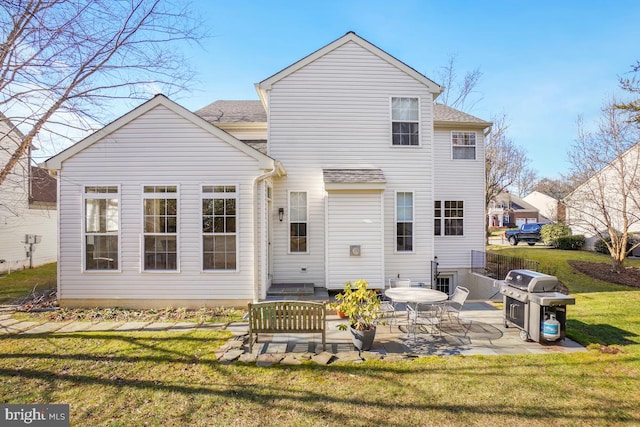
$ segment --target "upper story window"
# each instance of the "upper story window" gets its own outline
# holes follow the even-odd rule
[[[413,192],[398,192],[396,195],[396,252],[413,252],[413,227],[414,213]]]
[[[85,270],[119,270],[119,206],[120,198],[117,186],[86,186],[84,190],[85,242]]]
[[[462,236],[464,229],[464,201],[434,201],[434,235],[441,236]]]
[[[308,253],[308,215],[307,192],[297,192],[293,191],[289,193],[289,219],[290,241],[290,245],[289,249],[291,253]]]
[[[467,159],[476,160],[476,132],[470,132],[454,131],[452,134],[452,159]]]
[[[202,204],[203,270],[236,270],[237,266],[237,191],[235,185],[219,186],[204,185],[202,189]]]
[[[177,245],[178,211],[178,190],[176,185],[168,185],[166,186],[144,186],[143,210],[144,214],[144,227],[143,231],[144,239],[144,270],[177,270]]]
[[[418,146],[420,141],[419,132],[419,99],[411,97],[392,97],[391,102],[392,140],[392,145],[397,146]]]

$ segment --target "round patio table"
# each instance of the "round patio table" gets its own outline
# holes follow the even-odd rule
[[[428,304],[439,305],[448,299],[448,295],[443,292],[435,290],[420,288],[402,287],[400,288],[392,288],[385,290],[384,294],[395,303],[418,304]],[[407,311],[407,328],[405,337],[409,339],[409,327],[411,323],[409,320],[409,311]]]
[[[418,288],[392,288],[385,290],[384,295],[395,302],[412,303],[440,303],[445,301],[449,298],[446,293],[439,291],[430,289]]]

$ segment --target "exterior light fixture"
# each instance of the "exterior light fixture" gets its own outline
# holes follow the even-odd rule
[[[284,217],[284,208],[280,208],[279,207],[278,212],[279,221],[282,222]]]

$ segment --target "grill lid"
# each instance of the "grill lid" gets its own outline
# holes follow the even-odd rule
[[[505,283],[513,287],[529,292],[533,293],[548,292],[553,291],[559,280],[554,276],[548,275],[530,270],[510,270],[505,279]]]

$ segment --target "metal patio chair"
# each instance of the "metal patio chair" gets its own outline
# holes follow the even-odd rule
[[[393,324],[397,323],[396,312],[396,303],[384,295],[384,291],[381,296],[381,305],[380,310],[381,318],[386,319],[390,327],[390,332],[391,332]],[[390,288],[399,287],[410,287],[411,283],[410,279],[389,279],[385,290]]]
[[[444,304],[442,308],[442,316],[447,315],[451,322],[453,314],[456,318],[458,323],[460,323],[460,313],[468,296],[470,292],[467,287],[457,286],[453,294]]]

